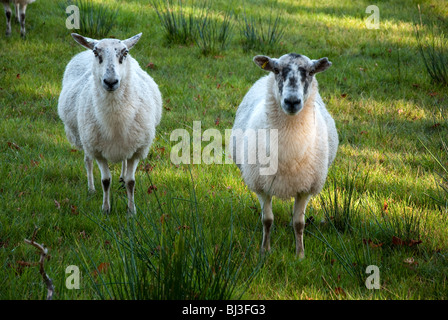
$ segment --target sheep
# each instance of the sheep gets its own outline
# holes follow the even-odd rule
[[[58,114],[64,124],[68,140],[76,147],[84,151],[84,159],[87,176],[89,193],[95,192],[93,177],[93,158],[100,168],[103,193],[102,211],[106,213],[110,213],[109,191],[112,177],[107,162],[122,162],[120,181],[126,189],[128,198],[128,212],[135,213],[136,209],[134,202],[135,173],[139,160],[146,157],[156,133],[156,127],[160,123],[162,112],[162,96],[156,83],[146,72],[141,69],[137,61],[127,53],[138,42],[142,33],[125,40],[111,39],[94,40],[72,32],[73,40],[89,50],[76,54],[68,64],[64,73],[58,105]]]
[[[237,110],[231,136],[230,155],[240,170],[242,177],[249,189],[256,193],[260,204],[262,213],[263,233],[261,248],[262,254],[270,250],[270,233],[274,218],[272,210],[272,197],[275,196],[282,199],[295,198],[292,223],[296,241],[296,254],[300,259],[304,258],[303,234],[305,225],[304,216],[306,207],[311,197],[318,194],[323,187],[330,166],[334,161],[339,143],[335,122],[327,110],[318,91],[318,84],[314,74],[327,70],[332,64],[327,58],[312,60],[303,55],[291,53],[282,56],[278,59],[260,55],[255,56],[253,60],[260,68],[270,73],[257,81],[246,94]],[[245,144],[234,142],[237,138],[251,130],[257,132],[261,129],[276,133],[266,148],[271,157],[276,159],[276,170],[264,175],[262,165],[257,161],[251,163],[244,161],[254,149],[255,142],[244,140]],[[262,138],[258,137],[257,145]]]
[[[14,3],[15,9],[16,17],[21,27],[21,35],[24,39],[26,35],[25,22],[25,16],[27,5],[31,3],[35,2],[35,0],[0,0],[4,7],[6,18],[6,36],[11,36],[11,19],[12,13],[10,5],[11,2]]]

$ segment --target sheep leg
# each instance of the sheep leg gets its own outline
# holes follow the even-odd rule
[[[93,174],[93,160],[89,157],[86,155],[85,155],[84,159],[86,171],[87,172],[88,188],[88,192],[91,194],[95,193],[94,179]]]
[[[124,180],[126,176],[127,168],[127,160],[123,160],[125,161],[122,161],[122,167],[121,174],[119,180],[121,184],[121,187],[119,187],[125,189],[125,180]]]
[[[19,11],[20,3],[18,3],[14,2],[15,14],[17,22],[20,23]]]
[[[19,18],[21,29],[21,34],[22,38],[25,38],[26,34],[25,25],[25,19],[26,15],[25,14],[27,6],[27,4],[23,4],[18,8],[19,14]]]
[[[263,255],[266,251],[270,251],[270,234],[272,223],[273,225],[274,217],[272,210],[272,197],[263,193],[259,193],[261,194],[257,194],[260,204],[262,212],[263,234],[263,238],[261,248],[261,252]]]
[[[103,159],[97,159],[97,162],[101,172],[102,185],[103,191],[103,202],[102,209],[104,213],[110,213],[110,189],[111,181],[112,177],[108,166],[107,160]]]
[[[10,36],[11,34],[11,21],[12,11],[10,6],[9,3],[3,3],[5,13],[6,17],[6,36]]]
[[[303,235],[305,224],[305,210],[309,200],[310,200],[310,195],[304,194],[306,195],[296,195],[295,200],[293,214],[293,226],[296,242],[296,254],[300,259],[304,258],[304,254]]]
[[[137,168],[139,160],[136,158],[132,158],[127,160],[126,167],[125,180],[124,178],[128,199],[128,212],[132,214],[136,214],[136,209],[134,201],[135,178],[135,172]]]

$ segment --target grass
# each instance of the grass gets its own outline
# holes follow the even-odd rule
[[[423,26],[421,14],[419,9],[420,17],[420,24],[416,24],[416,37],[419,44],[419,52],[423,61],[429,76],[436,83],[444,85],[448,85],[448,49],[447,51],[448,40],[444,34],[442,29],[436,24],[433,24],[429,33],[426,39],[421,34],[420,30]]]
[[[110,257],[117,255],[120,261],[113,263],[93,262],[91,250],[85,246],[80,247],[80,260],[85,274],[89,274],[90,270],[94,270],[94,275],[89,278],[98,297],[102,299],[153,299],[157,300],[186,299],[215,300],[234,299],[241,296],[261,266],[263,261],[258,255],[253,256],[251,248],[256,234],[252,231],[246,239],[234,240],[234,213],[229,216],[230,221],[224,221],[226,229],[221,233],[210,233],[203,229],[203,221],[199,214],[202,206],[195,197],[195,191],[191,190],[190,198],[171,198],[169,208],[164,208],[158,200],[156,191],[154,191],[154,199],[159,205],[160,217],[148,215],[144,207],[137,217],[127,217],[118,230],[94,216],[88,217],[96,222],[113,241]],[[180,203],[186,203],[183,209]],[[107,271],[107,275],[102,276]]]
[[[203,18],[197,22],[197,30],[195,39],[196,45],[200,48],[201,54],[205,55],[218,54],[226,49],[232,37],[233,24],[232,23],[232,14],[230,11],[226,11],[217,17],[222,19],[222,22],[210,16],[207,12]]]
[[[254,54],[268,54],[262,49],[245,52],[243,35],[236,31],[220,54],[202,55],[193,42],[167,44],[165,30],[153,6],[147,1],[91,1],[119,8],[115,25],[107,36],[124,39],[143,31],[143,37],[130,53],[158,83],[163,96],[164,113],[149,155],[139,166],[136,176],[136,203],[139,213],[135,220],[127,219],[125,195],[118,182],[120,165],[112,165],[112,213],[105,217],[101,212],[102,193],[88,196],[82,152],[73,150],[65,136],[63,125],[57,116],[57,105],[64,68],[73,55],[84,50],[74,42],[65,26],[66,13],[61,7],[61,2],[36,1],[27,9],[27,40],[21,40],[17,23],[10,38],[5,38],[0,29],[0,164],[0,264],[0,299],[45,299],[46,291],[35,262],[39,256],[23,242],[39,227],[36,241],[47,246],[50,256],[44,267],[56,286],[54,299],[122,299],[171,297],[169,287],[185,274],[195,280],[182,286],[176,297],[195,297],[195,289],[212,280],[210,270],[197,268],[198,273],[188,274],[194,255],[186,258],[178,253],[201,247],[196,261],[221,264],[221,271],[239,275],[227,286],[215,281],[218,291],[207,291],[199,298],[287,299],[446,299],[448,267],[448,236],[446,178],[448,125],[446,115],[447,87],[432,83],[420,55],[413,23],[418,19],[417,1],[398,0],[380,4],[380,29],[370,30],[365,27],[367,2],[335,1],[256,1],[234,2],[231,8],[235,27],[249,17],[259,17],[265,31],[278,15],[285,26],[283,37],[269,53],[273,58],[293,51],[315,59],[327,56],[334,65],[318,77],[321,95],[336,122],[340,140],[338,154],[322,194],[310,201],[306,214],[309,222],[305,230],[305,260],[294,258],[294,238],[290,223],[293,202],[273,200],[275,219],[272,235],[272,251],[259,266],[258,260],[261,241],[260,212],[256,196],[246,188],[235,165],[223,164],[173,165],[170,160],[170,152],[175,143],[168,138],[174,129],[182,128],[191,133],[194,121],[201,120],[202,130],[213,128],[221,132],[232,127],[236,109],[250,86],[265,73],[250,62]],[[432,24],[448,15],[444,0],[420,1],[422,15],[428,20],[420,31],[427,35]],[[81,289],[67,290],[65,269],[75,264],[82,270]],[[377,265],[380,271],[380,290],[370,290],[364,285],[367,265]],[[229,9],[227,1],[210,2],[209,16],[217,19]],[[342,213],[338,228],[327,219],[325,212]],[[167,255],[144,256],[159,246],[165,245]],[[200,228],[176,230],[177,226],[200,224]],[[189,3],[183,6],[186,19],[194,7]],[[164,271],[173,271],[177,278],[165,279]],[[149,295],[147,287],[157,288],[160,295]],[[97,188],[99,184],[99,169],[94,169]],[[163,232],[161,221],[169,215]],[[234,257],[247,256],[245,263]]]
[[[165,32],[165,41],[169,44],[180,44],[187,45],[193,42],[195,38],[196,26],[196,18],[194,8],[194,2],[192,2],[193,11],[187,12],[185,5],[182,0],[175,1],[171,0],[166,1],[160,0],[154,0],[150,2],[160,20]],[[205,6],[204,5],[200,11],[199,15],[204,15]]]
[[[285,27],[280,18],[280,14],[278,14],[274,20],[272,16],[273,8],[272,7],[266,27],[261,17],[256,18],[252,16],[248,17],[244,9],[243,16],[244,21],[242,24],[240,31],[243,36],[243,40],[242,43],[244,51],[247,52],[251,50],[255,50],[269,52],[273,50],[280,42],[283,36]]]
[[[73,5],[79,8],[79,32],[84,35],[93,38],[103,38],[107,37],[112,29],[117,23],[116,19],[118,12],[118,7],[111,8],[107,2],[108,1],[98,2],[90,0],[76,0],[72,1],[70,0],[65,3],[60,3],[60,7],[64,9],[68,6]]]

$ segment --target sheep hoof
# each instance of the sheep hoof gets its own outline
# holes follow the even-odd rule
[[[88,189],[88,195],[92,196],[92,195],[96,194],[96,190],[94,189]]]
[[[107,207],[103,205],[102,208],[103,213],[107,215],[110,214],[110,208],[108,205]]]
[[[266,249],[267,248],[262,247],[260,251],[260,255],[263,259],[266,255],[267,253],[268,255],[271,251],[270,248]]]

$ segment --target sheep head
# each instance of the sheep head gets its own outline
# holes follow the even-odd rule
[[[310,95],[310,86],[313,80],[315,74],[324,71],[330,67],[332,63],[326,58],[322,58],[318,60],[312,60],[305,56],[293,53],[282,56],[278,59],[260,55],[255,56],[253,60],[258,66],[264,70],[274,72],[276,85],[275,91],[279,102],[284,112],[289,115],[296,115],[301,111],[306,101]]]
[[[127,59],[129,50],[136,44],[141,37],[142,33],[125,40],[111,39],[107,39],[97,40],[85,37],[75,33],[71,33],[76,42],[88,49],[91,50],[95,58],[92,67],[92,72],[95,79],[106,91],[111,92],[117,90],[120,86],[122,78],[126,75],[127,69]]]

